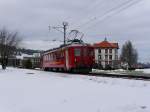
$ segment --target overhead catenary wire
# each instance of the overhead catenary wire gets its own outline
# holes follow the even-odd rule
[[[107,11],[102,15],[96,17],[96,16],[92,18],[86,22],[76,27],[76,29],[80,29],[88,25],[93,22],[98,21],[99,21],[99,19],[103,18],[101,19],[106,19],[107,16],[108,18],[109,13],[111,15],[115,13],[116,14],[124,10],[135,4],[140,1],[142,0],[135,0],[137,1],[133,0],[128,0],[124,2],[119,5],[112,8]],[[116,10],[120,9],[119,10],[119,11]],[[114,12],[117,11],[117,13]],[[123,10],[122,9],[123,7]]]
[[[119,9],[114,12],[110,13],[110,16],[109,14],[105,16],[104,17],[104,18],[97,20],[97,22],[96,23],[91,25],[86,28],[82,29],[85,30],[98,24],[98,22],[101,22],[111,18],[112,17],[127,9],[138,3],[142,1],[143,0],[131,0],[134,1],[124,6],[119,8]],[[81,27],[80,26],[80,28],[81,28]]]
[[[102,15],[96,17],[96,16],[92,18],[88,21],[84,23],[77,27],[80,29],[80,28],[85,26],[86,25],[87,25],[91,22],[96,21],[96,20],[104,17],[110,13],[111,13],[119,8],[120,8],[125,5],[133,1],[134,0],[128,0],[118,6],[112,8],[107,11]]]
[[[92,3],[90,5],[86,6],[84,10],[85,10],[87,11],[83,13],[88,14],[90,13],[88,12],[92,12],[93,8],[94,10],[97,5],[101,6],[107,1],[105,0],[96,0],[93,2],[92,0]],[[75,25],[76,27],[76,24],[81,23],[79,21],[76,23],[74,23],[71,25],[72,29]]]
[[[143,1],[141,0],[127,0],[122,3],[118,3],[120,4],[118,5],[114,7],[113,7],[105,12],[104,13],[103,15],[95,16],[86,22],[78,26],[76,26],[78,27],[73,29],[78,29],[79,30],[80,29],[87,30],[85,29],[90,28],[96,25],[91,23],[95,23],[95,21],[97,25],[98,22],[101,22],[112,17],[113,16],[132,6],[140,1]],[[104,3],[104,1],[100,0],[102,1],[98,3]],[[94,6],[96,5],[95,3]],[[87,9],[89,8],[88,6]],[[89,27],[86,27],[87,26]]]
[[[95,20],[98,18],[102,17],[111,12],[115,10],[119,7],[121,7],[121,6],[126,4],[134,0],[128,0],[126,1],[121,4],[118,5],[120,6],[117,6],[113,7],[105,12],[104,13],[103,15],[95,16],[90,19],[82,24],[77,26],[75,27],[78,28],[82,27]],[[106,1],[105,0],[105,2],[106,2]]]

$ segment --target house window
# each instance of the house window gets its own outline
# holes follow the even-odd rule
[[[112,53],[112,49],[109,49],[109,53]]]
[[[112,61],[109,61],[109,65],[112,65]]]
[[[105,59],[108,60],[108,55],[105,55]]]
[[[99,60],[101,60],[101,55],[99,55]]]
[[[112,60],[112,55],[109,55],[109,60]]]
[[[105,61],[105,64],[108,65],[108,61]]]
[[[98,49],[98,52],[101,53],[101,49]]]
[[[101,61],[98,61],[99,64],[101,64]]]
[[[108,53],[108,49],[105,49],[105,53]]]

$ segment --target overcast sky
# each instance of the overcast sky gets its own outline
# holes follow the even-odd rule
[[[139,59],[142,61],[150,61],[150,49],[149,51],[150,45],[150,0],[0,0],[0,27],[5,27],[11,30],[19,31],[23,38],[22,47],[30,48],[35,49],[42,49],[46,50],[59,45],[61,42],[52,42],[51,40],[55,39],[59,40],[63,40],[63,34],[53,29],[49,31],[48,26],[57,26],[62,25],[63,20],[69,22],[68,31],[72,29],[77,29],[85,34],[84,39],[86,42],[93,43],[102,41],[106,36],[110,42],[118,42],[121,48],[122,44],[127,40],[131,40],[137,49],[139,53]],[[136,1],[140,1],[137,4]]]

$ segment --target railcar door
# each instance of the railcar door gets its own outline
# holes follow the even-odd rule
[[[65,50],[66,62],[66,69],[69,70],[69,53],[68,49]]]

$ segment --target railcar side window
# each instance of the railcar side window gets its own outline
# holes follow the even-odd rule
[[[83,52],[84,56],[87,56],[88,54],[88,52],[86,48],[85,48]]]
[[[75,48],[74,51],[74,55],[76,56],[80,56],[81,54],[81,49],[77,48]]]
[[[44,61],[46,61],[46,56],[44,56]]]
[[[64,56],[64,55],[63,51],[61,51],[60,56],[62,59]]]

